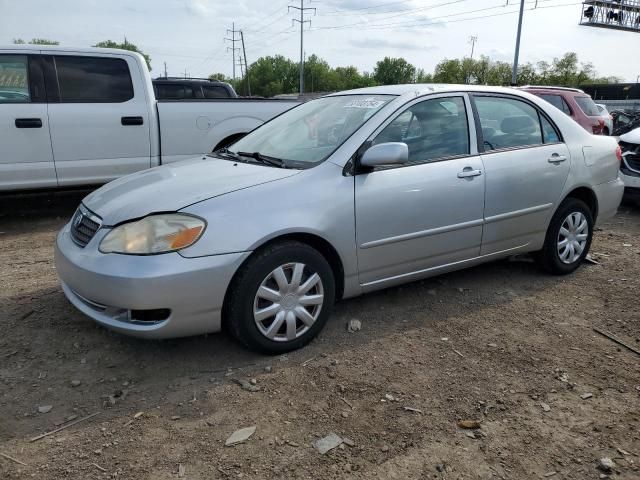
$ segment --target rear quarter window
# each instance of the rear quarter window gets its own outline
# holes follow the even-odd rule
[[[601,115],[596,105],[590,97],[586,96],[576,96],[574,98],[579,107],[584,113],[585,115],[590,116],[599,116]]]

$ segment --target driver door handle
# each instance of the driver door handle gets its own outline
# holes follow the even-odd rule
[[[558,164],[567,160],[567,157],[563,155],[555,154],[552,155],[552,156],[548,158],[548,161],[549,163]]]
[[[458,179],[459,178],[465,178],[474,177],[482,175],[482,170],[474,170],[470,167],[467,167],[462,171],[457,174]]]

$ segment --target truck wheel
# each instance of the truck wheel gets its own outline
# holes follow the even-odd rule
[[[225,323],[234,337],[250,349],[271,354],[279,354],[300,348],[313,339],[324,326],[330,314],[335,298],[335,281],[331,267],[320,253],[308,245],[293,240],[274,244],[255,254],[239,271],[229,287],[229,294],[225,307]]]
[[[593,229],[593,218],[592,213],[586,204],[577,198],[567,198],[559,207],[552,219],[548,228],[543,248],[537,254],[537,259],[540,265],[548,272],[555,275],[563,275],[571,273],[577,269],[588,253],[592,241]]]

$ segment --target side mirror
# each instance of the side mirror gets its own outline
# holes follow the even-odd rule
[[[375,145],[365,151],[360,160],[360,165],[368,167],[372,167],[390,165],[398,165],[407,163],[409,154],[407,144],[400,142],[388,142]]]

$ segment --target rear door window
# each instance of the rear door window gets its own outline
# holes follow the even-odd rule
[[[515,99],[503,97],[491,97],[477,96],[474,100],[480,120],[485,151],[489,151],[507,148],[514,148],[539,145],[544,144],[538,111],[528,103]]]
[[[191,86],[187,86],[180,84],[156,84],[155,87],[156,96],[158,100],[175,100],[190,99],[195,97],[193,89]]]
[[[25,55],[3,55],[0,55],[0,103],[27,103],[31,101],[31,97],[29,89],[28,68],[28,57]]]
[[[570,116],[571,115],[571,111],[567,103],[562,96],[558,95],[550,94],[540,94],[539,97],[542,98],[556,107],[562,111],[566,114]]]
[[[590,97],[586,96],[574,96],[576,102],[582,111],[588,116],[599,116],[601,115],[596,105]]]
[[[230,97],[226,88],[219,86],[211,86],[203,85],[204,98],[210,99],[221,98],[228,98]]]
[[[134,90],[127,62],[123,59],[113,58],[77,56],[54,56],[60,93],[60,102],[65,103],[120,103],[128,101],[134,97]]]

